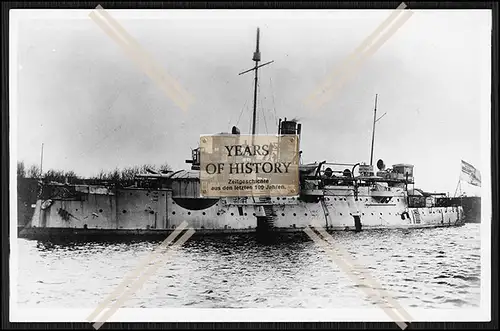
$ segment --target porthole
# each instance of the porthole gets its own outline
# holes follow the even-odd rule
[[[206,213],[204,212],[202,212],[202,215],[206,215]]]
[[[293,213],[293,216],[296,216],[296,213]]]
[[[305,216],[308,216],[307,212],[306,214],[305,212]]]
[[[234,213],[231,213],[231,216],[234,216]]]
[[[217,215],[219,216],[220,214],[218,211]]]
[[[124,214],[128,212],[125,210],[122,211]]]
[[[340,216],[342,216],[342,213],[340,213]]]
[[[247,213],[244,213],[244,216],[247,216]]]
[[[253,212],[253,216],[256,216],[255,212],[254,214]]]
[[[382,213],[379,214],[382,215]]]
[[[285,216],[284,212],[283,214],[282,212],[282,216]]]
[[[104,211],[101,209],[99,209],[99,212],[102,213]]]
[[[191,215],[191,212],[186,213],[189,215]]]
[[[174,211],[171,213],[174,215],[177,213]]]
[[[336,201],[336,198],[333,199]]]

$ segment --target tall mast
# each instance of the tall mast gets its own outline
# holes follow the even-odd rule
[[[373,162],[373,152],[374,146],[375,128],[376,119],[377,105],[377,101],[378,95],[377,93],[375,99],[374,114],[373,123],[372,136],[371,149],[370,166],[372,166]]]
[[[251,71],[255,71],[254,84],[254,102],[253,106],[252,127],[252,135],[256,135],[256,117],[257,113],[256,109],[257,105],[257,98],[258,76],[258,68],[262,67],[275,61],[268,62],[261,65],[257,64],[261,61],[261,56],[259,48],[260,34],[260,30],[261,29],[257,28],[256,45],[256,49],[253,56],[253,61],[255,62],[255,66],[252,68],[238,74],[241,75]]]
[[[461,181],[459,178],[455,192],[453,197],[456,197],[459,187],[460,187],[461,190]]]
[[[378,95],[377,93],[375,98],[374,115],[373,123],[372,136],[371,151],[370,162],[370,166],[374,165],[373,164],[373,155],[374,145],[375,129],[375,125],[382,117],[386,115],[386,113],[385,113],[377,119],[376,117],[377,109],[377,105]]]
[[[256,109],[257,97],[258,75],[258,62],[260,61],[261,57],[259,49],[259,37],[260,31],[258,27],[257,29],[256,46],[256,51],[255,51],[253,56],[253,60],[255,63],[255,68],[254,89],[254,102],[253,107],[252,128],[252,135],[255,135],[256,131]]]

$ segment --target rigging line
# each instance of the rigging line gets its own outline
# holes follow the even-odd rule
[[[112,130],[107,132],[104,137],[95,143],[91,148],[86,151],[84,151],[78,156],[80,157],[87,156],[93,152],[94,152],[103,146],[103,142],[104,142],[114,134],[118,131],[121,130],[124,123],[121,123]],[[117,94],[113,101],[111,102],[106,110],[109,114],[109,112],[114,106],[116,102],[119,98],[121,95],[123,91],[119,89]],[[150,103],[148,103],[149,107]]]
[[[108,133],[88,150],[81,153],[79,157],[88,156],[89,153],[97,150],[103,146],[102,143],[108,138],[119,130],[121,129],[123,124],[119,124],[119,125],[112,130],[113,131],[108,131]]]
[[[261,104],[262,97],[260,87],[260,81],[258,81],[257,86],[259,98],[257,101],[256,108],[257,108],[256,110],[257,130],[257,132],[260,127],[260,115],[258,110],[259,106],[259,104]],[[262,73],[261,76],[262,78]]]
[[[230,128],[230,126],[233,115],[234,115],[232,111],[228,121],[228,131]]]
[[[252,121],[250,118],[249,125],[249,130],[248,130],[251,134],[252,130]]]
[[[255,110],[255,130],[256,134],[258,134],[260,125],[259,118],[258,106],[260,99],[259,101],[260,95],[260,81],[258,81],[256,86],[257,90],[258,97],[257,98],[255,101],[255,106],[254,104]]]
[[[80,157],[88,155],[90,152],[99,148],[103,141],[110,137],[110,136],[122,127],[123,123],[121,123],[110,132],[108,130],[108,133],[100,140],[92,146],[91,146],[90,150],[84,151],[80,154]],[[108,117],[109,117],[109,113],[110,111],[114,106],[116,102],[121,95],[122,94],[122,90],[117,88],[117,92],[115,96],[112,101],[112,102],[107,103],[110,105],[106,108],[105,112],[108,113]]]
[[[248,104],[246,108],[249,120],[248,121],[249,125],[249,129],[248,132],[252,133],[252,109],[249,109],[249,108]]]
[[[270,76],[270,84],[272,96],[273,106],[275,122],[276,126],[278,125],[278,120],[277,115],[276,108],[275,104],[274,91],[272,83],[272,79]]]
[[[265,115],[263,109],[263,104],[262,102],[263,98],[261,97],[258,101],[260,105],[260,109],[262,113],[263,119],[264,117],[264,122],[266,129],[266,134],[268,133],[267,130],[267,125]],[[260,86],[261,88],[261,83],[259,80],[258,85],[259,96],[260,94],[261,95],[261,91]],[[258,115],[258,112],[257,113]]]
[[[236,124],[235,126],[237,126],[239,123],[244,110],[247,104],[248,100],[249,99],[247,99],[244,104],[242,108]]]
[[[122,93],[122,91],[119,87],[116,94],[110,103],[109,101],[108,104],[109,105],[105,111],[108,115],[107,117],[109,117],[109,112],[112,109],[116,102],[118,100]],[[89,116],[92,117],[92,116],[93,115]]]
[[[231,112],[231,116],[229,118],[227,125],[228,130],[230,130],[230,126],[232,118],[232,114],[233,115]]]
[[[264,111],[263,103],[262,102],[262,97],[260,100],[260,106],[262,114],[264,121],[266,132],[266,134],[269,134],[268,130],[266,117]],[[258,86],[259,92],[260,95],[260,82]]]
[[[249,133],[252,133],[253,115],[253,108],[248,111],[249,121]],[[257,121],[258,117],[256,113],[255,130],[257,127]],[[255,80],[254,83],[253,82],[252,87],[256,88],[255,84]],[[254,105],[255,104],[252,104],[252,108]],[[255,99],[253,99],[254,101],[255,103]]]
[[[262,102],[261,105],[261,110],[263,115],[264,121],[266,132],[266,134],[269,134],[268,130],[267,121],[265,116],[263,107],[262,106]]]

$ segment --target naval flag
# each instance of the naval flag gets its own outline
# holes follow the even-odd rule
[[[465,181],[472,185],[477,186],[481,186],[481,179],[480,172],[475,167],[468,163],[462,160],[462,167],[460,179]]]

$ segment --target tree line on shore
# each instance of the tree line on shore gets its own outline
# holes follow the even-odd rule
[[[72,171],[68,171],[53,169],[49,169],[42,174],[39,166],[35,165],[30,165],[29,167],[22,161],[17,161],[17,175],[18,179],[25,178],[30,178],[44,181],[45,182],[55,182],[73,184],[90,184],[107,182],[125,185],[133,183],[137,174],[146,173],[164,173],[171,171],[171,167],[166,163],[159,165],[148,164],[131,166],[123,168],[114,168],[116,169],[106,171],[101,169],[100,172],[95,175],[88,177],[83,177]]]

